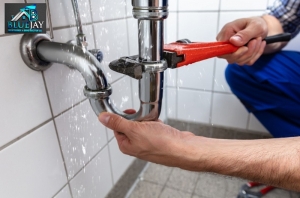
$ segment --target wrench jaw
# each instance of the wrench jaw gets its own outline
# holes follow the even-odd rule
[[[270,186],[266,186],[259,191],[258,192],[256,191],[250,190],[255,187],[262,186],[262,184],[257,183],[253,182],[249,182],[249,183],[243,185],[240,190],[238,195],[237,198],[261,198],[266,194],[275,188],[275,187]]]
[[[149,62],[143,62],[145,61],[139,59],[138,55],[134,55],[136,56],[121,57],[121,58],[111,62],[109,65],[110,69],[116,72],[127,75],[138,80],[142,79],[143,75],[143,73],[157,73],[165,71],[168,67],[168,62],[165,60]]]
[[[112,61],[109,65],[110,69],[116,72],[127,75],[133,78],[137,79],[141,79],[144,71],[143,65],[138,61],[138,56],[132,56],[130,57],[122,57],[119,59]]]
[[[262,196],[261,192],[258,192],[250,191],[251,188],[249,184],[244,184],[241,188],[241,189],[237,197],[238,198],[261,198]]]

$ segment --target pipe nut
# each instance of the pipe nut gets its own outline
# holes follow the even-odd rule
[[[91,90],[88,89],[87,86],[85,86],[83,92],[86,97],[90,99],[99,100],[104,99],[108,97],[112,94],[112,89],[109,83],[108,86],[106,89],[102,90],[95,91]]]

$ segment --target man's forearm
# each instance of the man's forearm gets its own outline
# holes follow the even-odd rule
[[[284,32],[282,26],[278,20],[274,16],[268,15],[263,15],[262,18],[266,21],[268,28],[268,36],[270,36],[283,33]],[[278,42],[276,43],[270,44],[265,47],[264,53],[266,54],[273,53],[279,51],[285,46],[286,46],[287,42]]]
[[[181,167],[195,171],[204,171],[239,177],[250,180],[283,188],[293,190],[300,191],[300,138],[271,139],[257,140],[225,140],[196,137],[194,141],[198,141],[198,144],[187,144],[193,147],[189,149],[192,151],[191,156],[186,165],[190,164],[190,165],[194,164],[196,166],[187,167],[183,166]]]

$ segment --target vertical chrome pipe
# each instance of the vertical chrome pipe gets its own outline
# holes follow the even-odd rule
[[[138,21],[139,33],[139,52],[140,60],[147,62],[159,61],[162,60],[163,48],[164,41],[163,38],[164,33],[163,30],[163,21],[161,20],[147,20],[139,19]]]
[[[77,0],[71,0],[72,2],[72,3],[74,14],[75,19],[76,23],[77,31],[78,33],[76,37],[77,39],[77,45],[85,49],[87,48],[86,36],[85,35],[83,32],[81,20],[79,9],[78,2]]]
[[[83,34],[82,25],[80,15],[78,4],[78,1],[76,0],[71,0],[72,2],[72,3],[74,14],[75,19],[77,28],[78,34]]]
[[[138,19],[138,23],[139,57],[141,62],[148,63],[158,63],[162,62],[163,57],[164,35],[164,24],[163,20],[167,18],[168,14],[168,0],[132,0],[133,10],[133,14],[134,18]],[[147,71],[143,73],[142,79],[139,80],[139,95],[141,102],[141,109],[143,109],[144,114],[141,120],[157,120],[160,114],[163,94],[163,90],[164,72],[159,72]]]

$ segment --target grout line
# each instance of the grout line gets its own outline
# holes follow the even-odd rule
[[[76,24],[70,24],[70,25],[55,27],[53,27],[53,30],[59,30],[71,28],[77,27]],[[85,23],[81,26],[85,26],[90,25],[93,23],[91,22],[87,22],[89,23]],[[49,28],[47,28],[47,31],[49,31]]]
[[[110,83],[108,84],[112,84],[111,85],[116,83],[126,77],[128,76],[124,74],[123,75]]]
[[[216,73],[216,68],[217,60],[215,57],[214,59],[213,75],[212,78],[212,84],[211,101],[210,107],[209,124],[211,124],[212,126],[213,108],[214,94],[215,79]],[[221,4],[221,0],[219,0],[218,17],[216,26],[217,26],[216,34],[218,34],[218,32],[220,24],[220,14]],[[210,136],[212,136],[212,129],[211,132]]]
[[[129,31],[128,22],[128,18],[126,18],[126,23],[127,39],[127,45],[128,43],[127,47],[128,53],[130,55],[133,53],[130,50],[130,46]],[[132,80],[133,79],[129,78],[131,90],[131,95],[132,109],[134,109],[134,93]],[[127,16],[127,4],[125,7],[125,12]]]
[[[73,195],[73,194],[70,183],[68,180],[68,186],[69,192],[71,196],[71,198],[75,197]]]
[[[217,10],[181,10],[177,12],[184,13],[202,13],[217,12],[252,12],[261,11],[265,11],[265,9],[261,9],[245,10],[222,10],[221,11],[220,6],[219,4],[219,9]]]
[[[168,187],[167,184],[168,183],[173,172],[175,168],[169,167],[171,168],[172,168],[172,169],[164,185],[163,186],[163,187],[159,195],[160,196],[165,188]],[[177,188],[177,190],[178,190],[178,189]]]
[[[77,175],[91,163],[102,150],[103,152],[103,150],[107,145],[108,147],[108,143],[107,143],[101,148],[100,149],[100,150],[96,152],[96,154],[89,159],[85,164],[85,165],[82,166],[73,176],[68,179],[68,183],[69,183],[74,179],[75,179]]]
[[[109,156],[109,160],[110,170],[112,181],[112,186],[116,185],[115,184],[113,172],[112,162],[110,148],[109,143],[115,138],[111,138],[113,139],[107,141],[107,144]]]
[[[232,93],[228,92],[217,91],[211,90],[207,90],[192,88],[183,87],[179,87],[179,89],[183,90],[196,91],[211,93],[216,93],[229,95],[233,95]],[[171,86],[167,86],[168,88],[177,89],[178,87]]]
[[[147,163],[143,169],[138,176],[133,184],[124,197],[124,198],[128,198],[134,190],[137,185],[141,180],[142,176],[144,173],[148,168],[150,163],[148,161]]]
[[[179,102],[178,104],[179,100],[179,92],[178,81],[179,77],[178,79],[179,74],[178,73],[178,69],[176,69],[175,76],[175,81],[176,85],[175,83],[176,88],[175,91],[176,97],[175,106],[176,104],[175,111],[175,118],[178,119],[178,114]],[[177,6],[176,10],[177,14],[176,18],[177,22],[176,20],[177,25],[176,30],[176,40],[178,40],[179,36],[179,12],[178,5],[179,7],[178,3],[179,4],[178,0],[177,1]]]
[[[84,99],[74,104],[70,107],[65,110],[64,110],[56,115],[54,116],[53,114],[53,119],[54,119],[60,116],[70,110],[79,105],[87,100],[88,100],[88,98],[84,98]]]
[[[198,174],[197,178],[198,176],[197,181],[194,188],[192,192],[192,196],[195,195],[195,191],[197,187],[197,185],[200,179],[200,172],[197,172]]]
[[[213,108],[214,91],[215,80],[216,66],[216,59],[214,59],[214,66],[213,71],[212,82],[213,80],[212,85],[211,97],[210,112],[209,119],[209,123],[212,124]],[[220,16],[220,14],[217,15]]]
[[[47,95],[48,103],[50,108],[51,114],[53,121],[56,134],[57,139],[59,146],[59,148],[63,162],[64,167],[67,180],[68,187],[71,195],[71,197],[73,197],[71,189],[69,183],[68,177],[68,173],[65,161],[65,159],[62,148],[61,142],[59,136],[57,127],[56,122],[54,118],[53,110],[50,99],[49,91],[48,91],[46,82],[44,72],[42,72],[43,82],[44,82],[45,90]]]
[[[124,18],[107,19],[109,20],[101,21],[93,21],[93,17],[92,20],[92,22],[83,23],[82,25],[85,26],[91,25],[99,23],[103,23],[112,21],[125,20],[128,18],[133,18],[131,17],[123,17]],[[63,26],[53,27],[53,30],[60,30],[65,29],[72,28],[76,27],[76,24],[71,24],[69,25]],[[49,28],[45,29],[48,31],[49,31]],[[2,36],[1,34],[0,37]]]
[[[53,120],[52,118],[49,119],[43,122],[37,126],[24,133],[16,138],[12,140],[0,147],[0,152],[11,145],[15,143],[21,139],[27,136],[41,127],[47,124]]]
[[[92,10],[92,7],[91,0],[88,0],[90,8],[89,10],[90,12],[92,23],[91,22],[92,27],[94,42],[94,47],[97,48],[96,35],[95,33],[94,22]]]
[[[112,186],[116,185],[114,183],[113,171],[111,170],[113,170],[112,167],[112,163],[111,159],[110,150],[109,144],[113,138],[110,141],[108,135],[107,127],[105,127],[106,137],[107,141],[107,145],[109,156],[109,163],[110,167]],[[92,13],[92,9],[91,0],[89,0],[90,6],[91,15],[92,21],[92,26],[94,41],[95,48],[97,48],[96,36],[95,31],[94,25],[94,21]]]
[[[23,35],[21,34],[7,34],[9,33],[0,35],[0,39],[2,37],[14,36],[19,35]]]
[[[94,21],[93,23],[95,24],[96,23],[103,23],[108,22],[121,20],[125,20],[129,18],[134,18],[131,16],[124,16],[126,17],[116,18],[110,19],[98,21]]]
[[[63,187],[58,190],[59,191],[55,193],[52,197],[53,198],[59,194],[62,190],[63,189],[69,184],[67,182]]]

